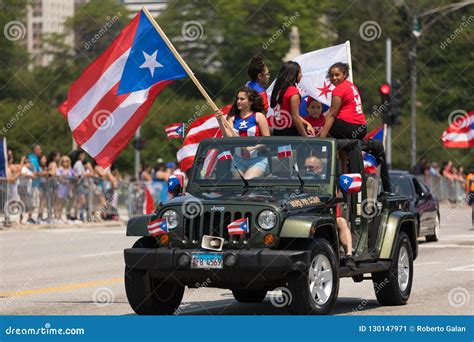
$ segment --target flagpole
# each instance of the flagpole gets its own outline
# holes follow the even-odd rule
[[[349,74],[349,79],[352,83],[353,81],[352,63],[351,52],[350,41],[349,40],[345,42],[347,54],[348,56]]]
[[[383,127],[383,139],[382,139],[384,150],[386,149],[387,139],[387,129],[388,125],[386,124],[384,124]]]
[[[177,51],[172,43],[147,9],[146,7],[142,7],[144,12],[152,24],[173,54],[178,61],[204,97],[209,105],[210,105],[215,112],[219,110],[219,109],[208,94],[196,77],[190,68],[184,60]],[[226,120],[222,121],[218,119],[218,122],[221,130],[224,134],[225,129],[223,125],[227,125],[230,129],[229,124]]]

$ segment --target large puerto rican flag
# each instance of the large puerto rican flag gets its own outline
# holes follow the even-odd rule
[[[334,87],[326,76],[330,66],[337,62],[341,62],[351,64],[350,44],[348,40],[346,43],[325,48],[306,53],[296,57],[293,61],[298,62],[302,69],[303,76],[298,86],[303,100],[310,96],[328,107],[331,103],[331,95]],[[267,95],[270,100],[275,81],[267,88]],[[303,101],[300,110],[303,116],[306,111],[306,101]],[[267,113],[267,117],[273,116],[273,111],[270,107]],[[349,74],[349,80],[352,81],[352,71]]]
[[[465,148],[474,147],[474,110],[460,117],[450,124],[448,128],[444,131],[441,138],[443,142],[444,147],[451,148]]]
[[[148,112],[156,96],[173,80],[188,76],[185,71],[155,28],[145,12],[141,10],[116,38],[103,54],[88,66],[81,75],[70,87],[67,100],[58,108],[67,119],[74,139],[101,167],[108,167],[124,147],[129,143],[140,124]]]
[[[177,158],[180,165],[180,169],[184,172],[192,166],[198,146],[200,141],[207,138],[218,138],[222,137],[218,122],[214,114],[210,114],[199,118],[190,124],[187,130],[187,133],[183,144],[177,153]],[[231,107],[231,105],[227,105],[221,109],[224,114],[227,114]]]

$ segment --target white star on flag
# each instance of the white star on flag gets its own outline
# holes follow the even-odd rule
[[[344,184],[348,184],[348,182],[349,182],[347,178],[343,180]]]
[[[159,67],[163,67],[163,65],[158,62],[157,59],[157,50],[155,50],[155,51],[152,55],[148,55],[145,51],[142,51],[145,59],[145,62],[138,68],[148,68],[150,71],[152,77],[153,77],[155,68]]]

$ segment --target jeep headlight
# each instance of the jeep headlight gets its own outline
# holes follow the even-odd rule
[[[277,216],[275,212],[271,210],[263,210],[258,216],[258,217],[257,221],[260,228],[267,230],[269,230],[275,227],[277,220]]]
[[[169,209],[171,210],[167,210],[162,214],[162,218],[166,219],[168,229],[175,229],[178,225],[179,220],[179,216],[177,212],[175,210]]]

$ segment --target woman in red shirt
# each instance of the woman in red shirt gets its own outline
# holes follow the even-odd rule
[[[327,77],[335,86],[332,92],[332,99],[330,108],[326,113],[326,120],[323,128],[318,135],[323,138],[329,135],[334,138],[341,139],[363,139],[367,132],[366,120],[363,112],[361,99],[357,87],[347,79],[349,75],[349,65],[339,62],[334,64],[329,68]]]
[[[301,99],[299,91],[295,85],[302,79],[302,73],[300,65],[292,61],[284,63],[280,69],[271,96],[270,105],[274,112],[272,123],[274,130],[272,135],[279,136],[308,136],[307,130],[314,134],[314,131],[311,126],[305,127],[305,122],[300,115],[299,108]]]

